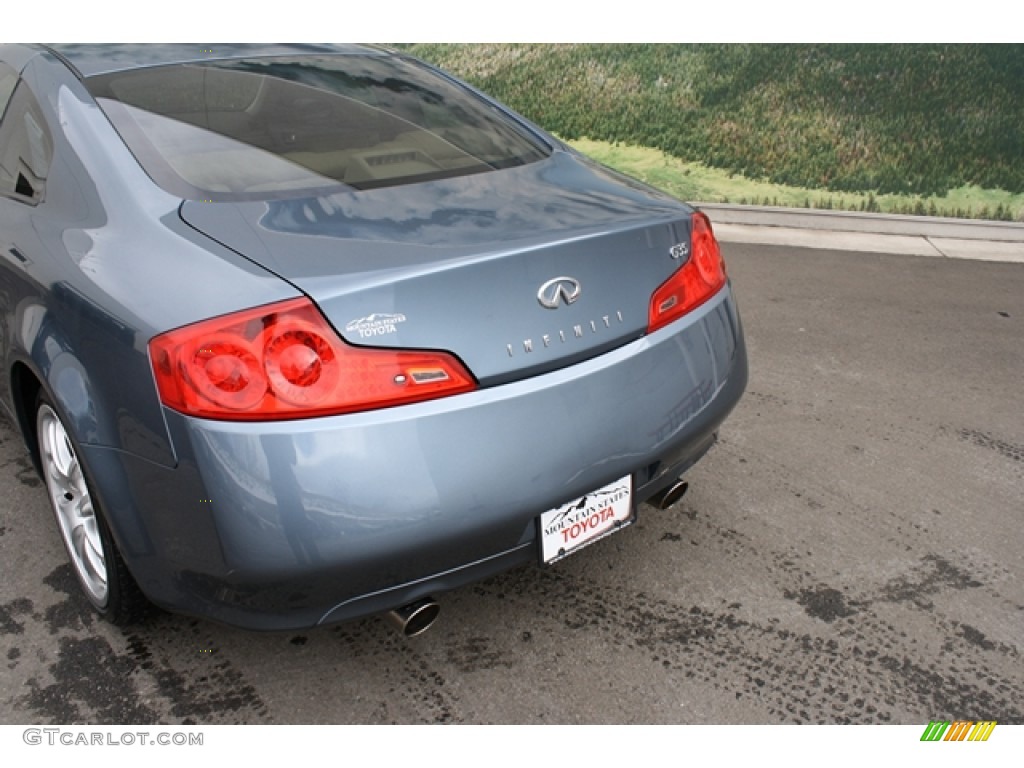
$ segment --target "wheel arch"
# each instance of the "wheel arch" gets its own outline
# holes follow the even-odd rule
[[[56,334],[46,333],[36,338],[32,346],[37,350],[44,350],[42,354],[27,358],[20,356],[11,364],[10,387],[15,416],[25,444],[32,454],[37,467],[38,444],[35,423],[35,402],[40,391],[45,391],[60,409],[63,418],[79,443],[102,443],[100,420],[97,413],[97,404],[91,396],[89,378],[82,363],[69,351],[69,347]]]

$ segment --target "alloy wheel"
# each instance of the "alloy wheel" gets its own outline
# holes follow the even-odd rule
[[[100,609],[106,605],[109,594],[106,556],[93,503],[80,462],[62,422],[51,406],[41,403],[37,415],[37,431],[41,462],[49,495],[65,545],[78,577],[91,601]]]

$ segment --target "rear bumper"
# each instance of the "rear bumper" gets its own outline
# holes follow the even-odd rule
[[[718,426],[739,400],[747,381],[746,351],[730,286],[708,303],[666,328],[592,360],[540,376],[445,399],[374,412],[292,422],[249,424],[196,420],[167,410],[166,417],[179,462],[173,470],[119,454],[131,504],[113,504],[115,533],[137,580],[154,601],[172,609],[254,629],[285,629],[338,621],[380,611],[488,576],[519,564],[537,561],[536,518],[542,512],[632,473],[636,500],[649,498],[697,460],[712,444]]]

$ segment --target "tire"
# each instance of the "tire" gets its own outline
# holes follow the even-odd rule
[[[74,572],[86,597],[98,613],[113,624],[123,626],[135,623],[147,615],[149,604],[127,568],[111,534],[76,448],[55,406],[48,396],[41,392],[37,399],[35,413],[37,455],[48,497]]]

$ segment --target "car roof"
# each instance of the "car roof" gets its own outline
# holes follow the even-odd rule
[[[291,44],[96,44],[59,44],[44,46],[61,57],[81,78],[118,71],[170,64],[199,62],[252,57],[367,53],[384,54],[385,49],[369,46],[347,45]]]

